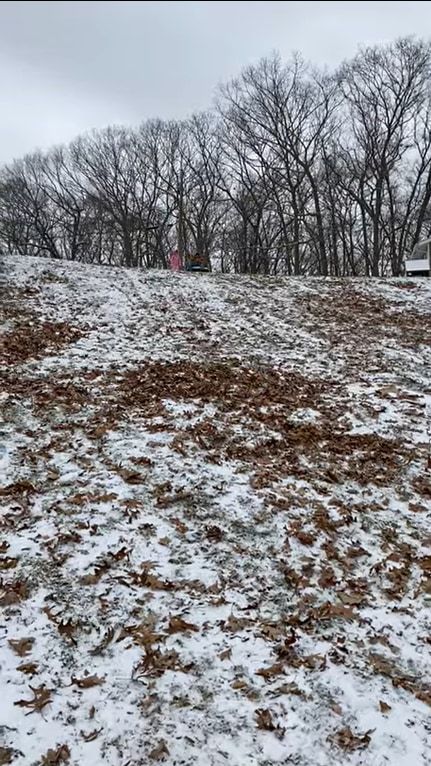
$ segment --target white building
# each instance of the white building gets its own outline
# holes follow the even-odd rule
[[[410,257],[411,258],[405,260],[405,275],[409,277],[416,276],[430,276],[431,252],[431,239],[427,239],[416,244]]]

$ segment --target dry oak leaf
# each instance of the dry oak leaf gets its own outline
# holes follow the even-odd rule
[[[0,606],[5,607],[16,604],[28,597],[28,587],[26,583],[21,581],[16,581],[14,582],[2,585],[2,594],[0,597]]]
[[[345,619],[352,620],[357,619],[358,615],[351,607],[337,604],[334,604],[327,602],[312,610],[312,618],[318,620]]]
[[[68,638],[72,641],[72,643],[76,644],[76,640],[75,640],[73,635],[79,626],[78,624],[73,623],[72,619],[65,621],[61,620],[57,625],[59,634]]]
[[[338,596],[341,602],[345,605],[356,606],[364,604],[367,599],[367,595],[362,593],[353,593],[339,592]]]
[[[302,544],[305,545],[313,545],[316,540],[316,536],[311,533],[304,531],[299,531],[296,535],[297,540]]]
[[[149,458],[145,456],[140,456],[142,457],[136,457],[131,459],[133,463],[137,465],[150,466],[154,465],[153,461]]]
[[[212,542],[221,542],[224,536],[224,531],[215,525],[213,525],[206,528],[206,538]]]
[[[21,700],[14,702],[14,705],[22,707],[27,707],[31,709],[28,715],[36,711],[41,712],[44,707],[52,701],[51,696],[52,689],[47,688],[44,683],[38,687],[29,687],[33,693],[33,699],[29,700]]]
[[[236,617],[234,614],[230,614],[227,620],[220,622],[221,626],[224,631],[235,632],[242,630],[254,624],[254,620],[247,618]]]
[[[248,687],[248,686],[247,682],[243,679],[235,679],[231,684],[231,688],[235,689],[236,690],[241,690]]]
[[[128,571],[128,575],[132,584],[137,586],[150,588],[156,590],[174,590],[177,588],[177,584],[173,582],[161,580],[158,576],[151,573],[150,568],[152,566],[151,562],[144,562],[142,565],[142,570],[139,572],[132,570]]]
[[[332,736],[329,739],[342,749],[346,751],[353,751],[366,748],[369,744],[371,740],[370,734],[371,734],[373,730],[369,730],[363,734],[359,734],[355,735],[347,725]]]
[[[256,675],[261,676],[267,680],[270,680],[276,676],[284,673],[284,667],[283,663],[279,662],[272,665],[266,668],[262,668],[256,671]]]
[[[388,713],[392,708],[391,706],[384,702],[385,701],[380,700],[379,703],[379,707],[381,712],[384,713]]]
[[[10,639],[8,642],[10,646],[15,653],[21,657],[23,657],[30,653],[32,646],[34,643],[34,638],[23,638],[21,639]]]
[[[431,688],[423,688],[415,689],[413,686],[409,689],[415,694],[416,698],[428,705],[431,706]]]
[[[120,469],[118,472],[124,481],[130,484],[137,485],[142,484],[143,476],[139,472],[126,469]]]
[[[279,640],[285,633],[285,627],[279,624],[261,624],[259,630],[260,636],[266,640],[273,641]]]
[[[338,715],[342,715],[343,713],[343,711],[340,705],[339,704],[334,702],[330,705],[330,709],[335,713]]]
[[[326,656],[321,654],[312,654],[314,655],[300,656],[300,662],[301,666],[306,667],[311,670],[324,670],[326,667]]]
[[[176,517],[175,517],[170,520],[177,530],[179,532],[184,535],[188,530],[188,526],[178,518]]]
[[[69,761],[70,755],[70,751],[68,745],[62,745],[54,749],[49,749],[46,754],[47,755],[42,756],[41,763],[44,766],[55,766],[56,764],[65,763]]]
[[[185,632],[189,631],[198,632],[199,628],[195,624],[189,623],[182,619],[182,617],[178,615],[176,616],[174,615],[169,618],[169,633]]]
[[[7,747],[0,747],[0,766],[3,766],[12,762],[13,756],[14,754],[12,749]]]
[[[71,685],[76,685],[80,689],[85,689],[100,685],[101,685],[105,682],[105,678],[99,677],[96,675],[92,675],[79,679],[73,676],[72,675],[71,681]]]
[[[0,496],[17,495],[23,493],[35,493],[36,489],[33,484],[32,484],[26,480],[18,481],[0,489]]]
[[[262,730],[271,731],[275,733],[278,738],[282,739],[286,731],[279,724],[275,725],[273,721],[271,713],[269,709],[259,708],[255,712],[257,727]]]
[[[293,695],[303,697],[305,700],[307,696],[293,681],[288,683],[284,683],[274,689],[268,691],[270,695],[276,697],[282,695],[292,694]]]
[[[183,666],[180,660],[178,653],[174,650],[168,650],[163,652],[158,649],[154,650],[151,648],[147,647],[144,655],[136,667],[135,671],[137,679],[144,676],[158,677],[162,676],[167,670],[174,670],[188,673],[193,668],[193,662]]]
[[[139,624],[124,627],[121,632],[117,640],[121,640],[126,636],[130,636],[134,643],[145,648],[150,647],[155,643],[165,640],[166,636],[160,633],[156,633],[153,628],[153,625]]]
[[[161,739],[155,747],[151,750],[149,754],[149,758],[154,761],[162,760],[165,756],[169,755],[169,751],[166,744],[165,740]]]
[[[37,673],[38,669],[38,665],[35,663],[30,662],[28,663],[23,663],[18,666],[17,665],[17,670],[26,674],[32,676]]]

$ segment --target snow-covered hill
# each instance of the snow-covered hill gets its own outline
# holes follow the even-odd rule
[[[0,626],[0,763],[136,766],[153,762],[189,766],[267,766],[278,763],[314,766],[334,764],[420,766],[430,763],[431,466],[428,452],[431,398],[431,282],[302,279],[139,272],[27,258],[3,258],[2,271],[2,502],[0,560],[2,618]]]

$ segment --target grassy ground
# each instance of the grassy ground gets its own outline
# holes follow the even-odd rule
[[[139,272],[10,257],[0,263],[3,278],[2,317],[2,387],[0,588],[0,763],[134,766],[156,762],[188,766],[268,766],[274,763],[323,766],[330,764],[420,766],[429,763],[431,686],[430,677],[431,470],[429,452],[431,283],[427,281],[288,279]]]

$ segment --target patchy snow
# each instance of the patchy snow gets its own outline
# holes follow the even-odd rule
[[[162,762],[170,766],[371,765],[426,766],[431,746],[430,710],[431,494],[429,451],[431,398],[430,282],[425,280],[308,280],[130,271],[26,258],[6,258],[0,264],[7,280],[0,319],[4,332],[0,440],[1,501],[0,588],[0,762],[30,766],[36,763],[102,764],[124,766]]]

